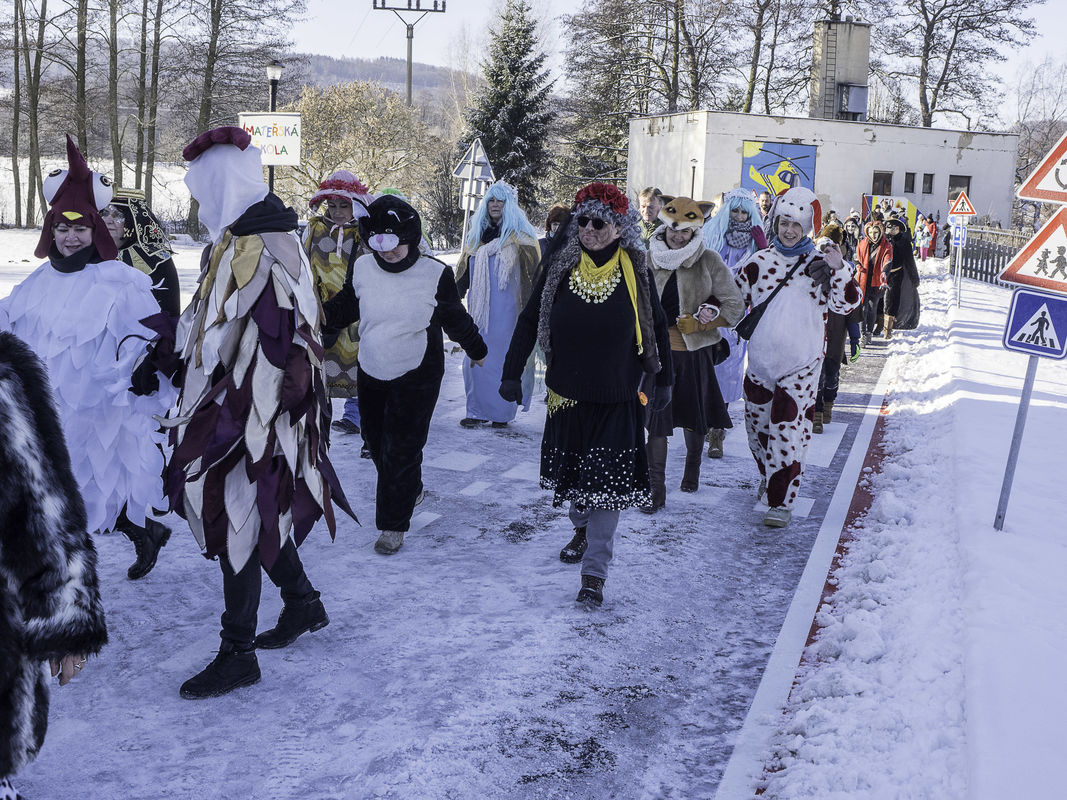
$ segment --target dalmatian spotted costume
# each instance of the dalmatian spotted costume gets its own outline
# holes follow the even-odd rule
[[[860,291],[845,261],[820,254],[808,235],[789,248],[773,237],[771,246],[755,253],[737,273],[736,280],[746,305],[755,306],[767,297],[799,259],[806,261],[791,276],[769,306],[748,343],[748,365],[744,379],[745,419],[750,448],[766,486],[766,499],[769,507],[764,523],[779,528],[788,523],[801,482],[807,445],[811,437],[814,404],[825,348],[825,328],[828,309],[845,315],[860,304]],[[815,193],[798,186],[779,196],[771,213],[773,232],[782,218],[800,223],[809,233],[822,215]]]

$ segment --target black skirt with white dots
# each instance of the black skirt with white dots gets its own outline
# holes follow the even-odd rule
[[[557,507],[572,501],[585,507],[615,510],[651,504],[650,484],[644,434],[645,409],[635,392],[633,400],[620,403],[602,403],[563,401],[553,408],[551,403],[544,431],[541,456],[540,486],[553,491],[553,505]]]

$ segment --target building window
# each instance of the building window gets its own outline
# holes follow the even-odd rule
[[[914,193],[915,189],[915,173],[910,172],[906,172],[904,182],[904,193]]]
[[[948,198],[950,204],[954,203],[961,192],[965,192],[970,193],[970,176],[950,175],[948,181]]]
[[[873,173],[872,194],[880,196],[892,196],[892,172],[882,172],[876,171]]]
[[[933,188],[934,174],[930,173],[924,173],[923,177],[922,194],[933,194]]]

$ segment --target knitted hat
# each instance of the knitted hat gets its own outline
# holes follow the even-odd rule
[[[317,192],[309,199],[309,208],[314,209],[329,197],[343,198],[352,202],[353,214],[356,218],[366,216],[366,208],[375,200],[369,189],[350,172],[346,170],[338,170],[320,183]]]
[[[777,230],[777,221],[781,218],[786,218],[800,224],[807,236],[822,219],[820,202],[814,192],[804,187],[793,187],[778,196],[772,210],[773,229]]]
[[[93,228],[93,242],[99,256],[106,261],[117,257],[117,247],[98,211],[110,203],[113,193],[112,183],[106,176],[90,170],[83,156],[68,134],[67,147],[68,169],[52,171],[45,179],[42,186],[45,199],[51,206],[44,219],[42,232],[34,254],[41,259],[47,257],[54,242],[53,227],[63,222]]]

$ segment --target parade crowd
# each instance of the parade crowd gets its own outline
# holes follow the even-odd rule
[[[108,641],[90,534],[120,531],[135,546],[129,579],[147,576],[171,534],[160,518],[171,511],[186,520],[204,555],[219,564],[224,601],[220,649],[210,664],[179,687],[185,699],[216,697],[261,680],[256,649],[284,648],[330,621],[297,549],[321,519],[333,537],[339,512],[355,517],[330,457],[330,437],[354,437],[377,471],[374,551],[388,557],[401,551],[416,506],[423,500],[422,458],[445,370],[445,337],[463,352],[466,430],[505,428],[534,401],[536,372],[543,368],[545,413],[539,482],[568,513],[574,532],[559,554],[562,562],[581,564],[577,603],[601,606],[621,513],[630,508],[654,515],[666,507],[668,442],[679,428],[685,452],[681,491],[698,492],[703,459],[722,459],[731,402],[744,400],[744,432],[758,472],[766,527],[787,527],[800,490],[808,442],[831,421],[843,370],[874,340],[918,324],[917,257],[925,260],[938,236],[932,219],[910,224],[886,204],[841,218],[801,185],[776,195],[731,188],[713,203],[646,188],[631,198],[611,184],[590,183],[535,228],[508,183],[493,183],[473,216],[455,269],[434,257],[415,206],[393,189],[372,190],[347,170],[327,176],[310,199],[307,225],[264,184],[260,154],[242,128],[224,127],[204,132],[184,148],[188,186],[209,237],[192,302],[182,310],[169,240],[141,193],[116,186],[91,169],[68,136],[68,167],[43,181],[49,206],[35,255],[47,261],[0,301],[0,638],[0,799],[18,797],[9,781],[41,748],[47,724],[48,674],[66,685]],[[284,599],[275,627],[256,633],[263,572]],[[344,398],[343,414],[332,420],[331,398]]]

